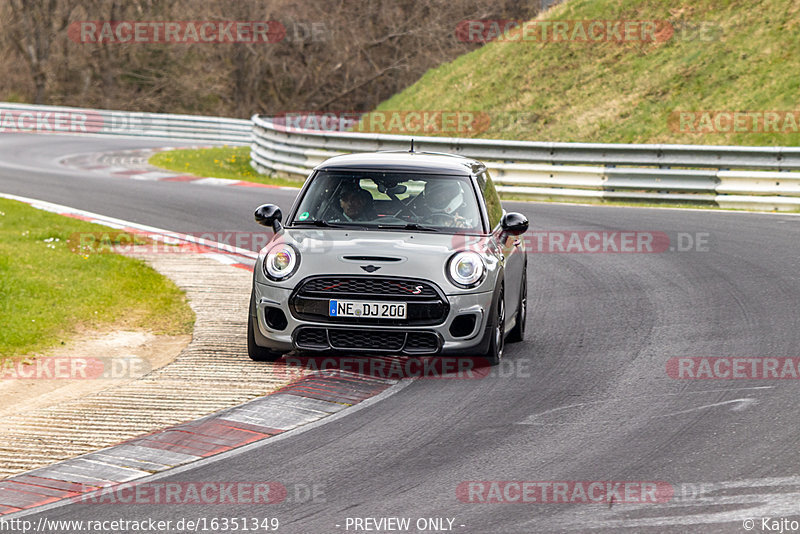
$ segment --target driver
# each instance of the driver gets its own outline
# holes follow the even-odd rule
[[[422,195],[423,202],[428,211],[426,218],[441,222],[444,226],[463,227],[469,227],[470,224],[460,209],[465,206],[464,195],[460,185],[456,180],[441,179],[428,181]]]
[[[368,221],[376,218],[377,214],[374,208],[372,195],[368,191],[356,186],[343,189],[339,199],[339,203],[342,213],[343,221]]]

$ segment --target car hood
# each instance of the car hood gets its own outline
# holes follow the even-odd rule
[[[447,293],[461,293],[466,292],[450,283],[445,273],[447,261],[454,253],[464,250],[484,251],[483,256],[490,272],[496,268],[497,258],[495,254],[485,252],[491,240],[485,236],[399,231],[354,231],[338,229],[285,229],[276,235],[260,254],[260,262],[267,251],[277,242],[283,241],[295,247],[300,252],[300,263],[296,274],[285,281],[271,284],[292,287],[300,280],[312,275],[339,274],[384,276],[399,276],[425,279],[436,283]],[[468,292],[484,291],[482,285]]]

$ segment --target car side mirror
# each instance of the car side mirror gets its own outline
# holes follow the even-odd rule
[[[282,218],[282,213],[279,207],[273,204],[265,204],[260,206],[255,210],[254,217],[257,223],[263,226],[271,227],[275,233],[279,232],[282,228],[281,222]]]
[[[523,234],[528,230],[529,222],[525,216],[516,212],[512,212],[504,215],[501,221],[501,227],[504,233],[516,236]]]

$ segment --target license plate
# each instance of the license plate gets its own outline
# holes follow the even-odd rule
[[[388,302],[371,302],[339,300],[329,300],[329,317],[336,317],[365,318],[378,318],[405,319],[407,306],[406,303]]]

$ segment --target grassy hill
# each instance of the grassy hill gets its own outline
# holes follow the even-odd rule
[[[603,20],[668,21],[672,34],[661,34],[653,41],[561,42],[495,41],[426,73],[418,82],[380,105],[378,110],[470,110],[488,112],[491,125],[475,137],[545,141],[775,145],[800,145],[800,113],[783,116],[769,125],[769,133],[749,133],[753,119],[740,123],[742,131],[733,131],[726,121],[733,115],[708,115],[712,120],[720,120],[722,133],[711,133],[701,114],[681,125],[679,111],[800,111],[800,2],[787,0],[570,0],[546,12],[540,20],[560,21]]]

